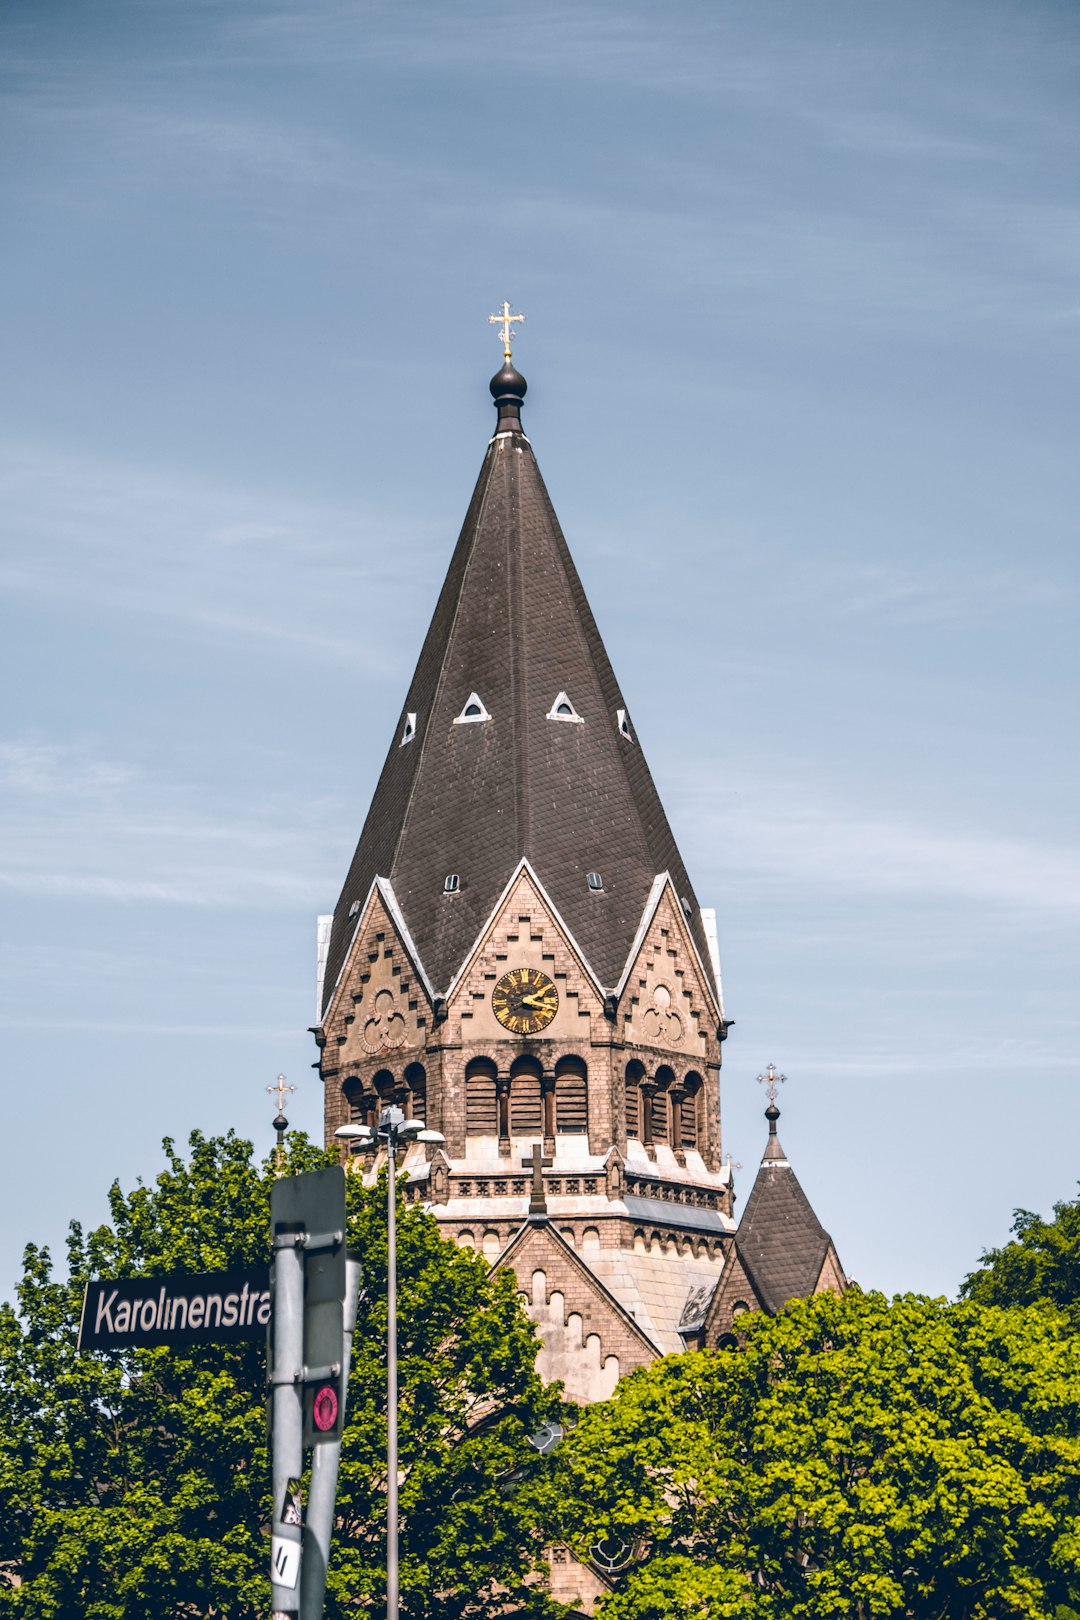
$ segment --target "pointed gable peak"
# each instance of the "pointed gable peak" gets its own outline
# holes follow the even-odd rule
[[[637,739],[631,738],[622,696],[520,418],[526,381],[508,361],[490,383],[498,419],[404,704],[405,725],[394,716],[393,740],[334,916],[327,959],[327,985],[334,984],[352,932],[348,908],[366,896],[375,877],[387,878],[428,972],[440,991],[450,984],[522,857],[528,859],[599,982],[611,987],[620,976],[657,874],[669,871],[700,957],[708,960],[708,945],[699,907]],[[447,872],[460,877],[451,899],[444,887]]]

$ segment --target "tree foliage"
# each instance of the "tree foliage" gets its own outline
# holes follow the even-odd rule
[[[1069,1313],[1074,1326],[1080,1329],[1080,1198],[1055,1204],[1053,1218],[1048,1221],[1030,1211],[1019,1209],[1014,1212],[1013,1240],[1001,1247],[983,1252],[980,1267],[966,1278],[961,1291],[964,1297],[989,1305],[1016,1306],[1049,1303]]]
[[[66,1279],[54,1279],[48,1251],[29,1247],[16,1309],[0,1306],[0,1612],[46,1620],[165,1620],[212,1615],[244,1620],[264,1613],[268,1600],[269,1473],[264,1402],[265,1347],[256,1343],[79,1355],[75,1344],[85,1279],[210,1271],[266,1264],[272,1165],[253,1163],[250,1145],[231,1135],[209,1140],[195,1132],[187,1161],[166,1141],[166,1167],[152,1185],[110,1190],[110,1223],[87,1235],[74,1223],[69,1232]],[[544,1464],[525,1440],[557,1409],[557,1392],[544,1390],[533,1371],[537,1343],[509,1276],[490,1277],[481,1259],[441,1240],[431,1216],[399,1201],[399,1293],[402,1609],[410,1620],[467,1620],[504,1613],[509,1600],[526,1616],[553,1612],[535,1576],[543,1561],[527,1493],[516,1486]],[[385,1549],[386,1182],[369,1192],[349,1176],[349,1239],[361,1249],[365,1268],[338,1496],[341,1527],[331,1558],[328,1615],[344,1617],[382,1602]],[[291,1146],[290,1172],[316,1168],[326,1158],[299,1136]]]
[[[841,1300],[828,1293],[795,1304],[776,1317],[753,1317],[742,1349],[671,1357],[625,1379],[609,1402],[587,1410],[561,1450],[548,1499],[554,1528],[582,1556],[600,1541],[621,1540],[634,1552],[629,1570],[598,1611],[603,1620],[693,1620],[706,1615],[862,1620],[881,1615],[920,1620],[1046,1620],[1080,1588],[1080,1344],[1053,1311],[1011,1312],[907,1296],[894,1301],[853,1291]]]

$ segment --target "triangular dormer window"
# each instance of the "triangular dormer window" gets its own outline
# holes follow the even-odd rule
[[[489,713],[479,696],[473,691],[466,702],[462,711],[456,718],[454,724],[485,722],[491,718]]]
[[[626,710],[621,708],[616,711],[617,727],[620,735],[626,739],[632,741],[633,739]]]
[[[416,733],[416,722],[417,716],[415,712],[407,712],[406,719],[399,747],[411,742],[415,737]]]
[[[546,717],[553,720],[583,723],[583,718],[576,710],[566,692],[559,692],[551,708]]]

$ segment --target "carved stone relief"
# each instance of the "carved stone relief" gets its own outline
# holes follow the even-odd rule
[[[398,999],[393,989],[383,987],[377,991],[361,1029],[361,1043],[367,1051],[375,1055],[382,1055],[402,1047],[407,1040],[407,1026],[405,1017],[398,1007]]]
[[[681,1019],[672,1006],[672,993],[664,983],[658,983],[652,990],[652,1004],[646,1007],[641,1015],[641,1023],[646,1039],[651,1043],[661,1045],[680,1045],[683,1039],[683,1025]]]

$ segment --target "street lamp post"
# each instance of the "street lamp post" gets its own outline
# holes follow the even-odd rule
[[[421,1120],[406,1120],[400,1107],[389,1105],[383,1108],[377,1127],[349,1124],[334,1131],[337,1138],[356,1143],[365,1151],[374,1153],[385,1142],[387,1157],[387,1554],[387,1620],[399,1620],[398,1448],[397,1402],[398,1396],[397,1356],[396,1172],[398,1149],[416,1142],[438,1145],[446,1140],[440,1132],[427,1129]]]

